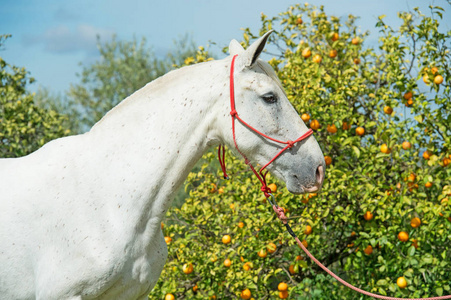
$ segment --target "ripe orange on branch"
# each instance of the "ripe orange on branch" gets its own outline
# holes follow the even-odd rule
[[[316,120],[312,120],[310,123],[310,125],[311,129],[316,130],[318,130],[320,128],[320,124],[318,120],[314,119]]]
[[[404,141],[402,144],[402,148],[405,150],[407,150],[411,148],[411,143],[407,141]]]
[[[434,83],[438,85],[442,83],[443,81],[443,77],[440,75],[438,75],[434,77]]]
[[[307,225],[305,231],[303,232],[307,235],[310,235],[312,232],[312,227],[309,225]]]
[[[384,113],[390,115],[392,114],[393,110],[390,106],[385,106],[383,109]]]
[[[382,144],[380,149],[382,153],[389,154],[391,151],[385,143],[383,144]]]
[[[267,250],[269,253],[273,253],[277,250],[277,246],[273,243],[272,242],[267,245]]]
[[[403,289],[407,286],[407,282],[404,277],[399,277],[397,280],[397,285],[402,289]]]
[[[409,237],[408,233],[403,231],[401,231],[400,233],[399,231],[398,238],[399,240],[403,242],[404,242],[408,241]]]
[[[242,291],[240,296],[242,300],[243,299],[250,299],[251,297],[251,291],[248,289],[246,289]]]
[[[280,299],[284,299],[288,298],[288,291],[279,291],[279,297]]]
[[[230,235],[224,235],[222,238],[222,242],[225,244],[229,244],[231,241],[231,239]]]
[[[193,266],[190,262],[189,264],[184,264],[182,268],[183,273],[188,274],[192,273],[193,271]]]
[[[327,130],[328,132],[333,134],[337,132],[337,128],[335,124],[331,124],[333,125],[327,125]]]
[[[373,254],[372,253],[373,251],[373,247],[370,245],[369,245],[364,249],[364,253],[367,255]]]
[[[331,164],[332,162],[332,158],[331,157],[326,155],[327,156],[324,156],[325,161],[326,165],[327,166]]]
[[[312,59],[313,61],[313,62],[317,63],[321,63],[322,59],[322,58],[319,54],[315,54],[317,55],[314,55]]]
[[[310,115],[306,113],[304,113],[301,115],[301,119],[305,122],[308,122],[310,119]]]
[[[333,40],[331,41],[337,41],[339,38],[339,34],[336,32],[335,31],[332,35],[331,39]]]
[[[304,58],[309,58],[311,55],[312,54],[310,49],[308,48],[307,48],[303,50],[301,54]]]
[[[373,214],[369,211],[367,211],[364,215],[364,219],[368,221],[372,220],[373,218]]]
[[[333,49],[329,51],[329,57],[334,58],[338,55],[338,51],[334,49]]]
[[[226,259],[225,259],[223,264],[224,264],[225,267],[230,267],[232,263],[232,261],[228,258]]]
[[[363,136],[365,132],[364,128],[362,127],[357,127],[356,130],[356,134],[360,136]]]
[[[420,226],[421,224],[421,222],[420,218],[416,217],[415,217],[411,219],[411,227],[416,228]]]
[[[284,282],[280,282],[278,285],[278,290],[281,291],[287,291],[288,287],[288,285]]]
[[[411,99],[413,97],[413,93],[410,91],[409,91],[405,93],[403,97],[404,97],[405,100]]]

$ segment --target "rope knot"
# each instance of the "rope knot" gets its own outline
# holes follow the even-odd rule
[[[291,141],[290,139],[288,142],[287,140],[287,146],[288,148],[292,148],[294,146],[295,142]]]
[[[231,111],[230,114],[233,118],[234,117],[238,115],[237,111],[235,109]]]
[[[288,220],[288,219],[285,215],[284,208],[283,208],[279,206],[276,209],[275,205],[273,205],[273,209],[277,215],[280,220],[281,220],[284,225],[287,224]]]

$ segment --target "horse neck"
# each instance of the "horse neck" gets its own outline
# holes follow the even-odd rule
[[[224,112],[220,111],[227,100],[227,70],[215,70],[220,62],[211,62],[173,71],[149,84],[126,99],[95,125],[89,133],[95,146],[96,159],[94,163],[104,162],[104,174],[109,177],[108,183],[117,199],[127,199],[129,208],[142,212],[147,212],[146,219],[154,217],[161,219],[166,212],[175,193],[182,184],[191,169],[209,147],[220,142],[220,131],[217,127],[219,116],[223,117]]]

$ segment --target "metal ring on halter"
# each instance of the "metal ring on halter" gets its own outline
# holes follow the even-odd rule
[[[278,205],[273,194],[269,193],[268,192],[269,197],[267,197],[268,200],[271,205],[276,207],[277,209],[278,207]],[[270,198],[272,198],[272,202],[271,200]]]

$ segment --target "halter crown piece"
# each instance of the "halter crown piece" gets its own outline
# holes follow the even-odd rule
[[[271,189],[267,185],[266,180],[267,170],[263,173],[267,166],[276,160],[284,151],[293,147],[295,143],[299,142],[310,136],[313,132],[312,128],[294,141],[281,141],[268,136],[254,128],[243,120],[239,115],[236,109],[234,87],[234,71],[235,61],[238,55],[234,55],[232,59],[230,71],[230,101],[231,109],[230,113],[232,120],[232,129],[234,145],[237,150],[244,159],[246,163],[257,177],[262,185],[261,190],[267,198],[271,197]],[[237,144],[235,129],[235,120],[237,120],[245,126],[256,133],[270,140],[282,144],[287,145],[282,149],[265,165],[257,172],[245,154],[241,152]],[[218,150],[218,154],[219,160],[225,179],[229,178],[226,172],[225,161],[225,152],[224,147],[221,143]]]

